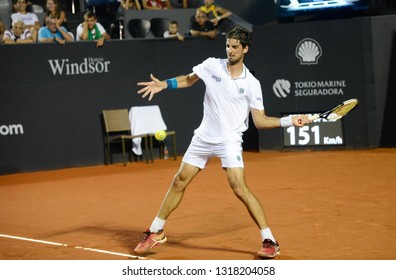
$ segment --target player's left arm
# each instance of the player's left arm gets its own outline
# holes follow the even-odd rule
[[[252,109],[251,112],[253,120],[254,123],[257,129],[265,129],[278,128],[282,126],[296,126],[300,127],[305,125],[311,123],[311,122],[308,117],[309,116],[304,115],[294,116],[289,117],[289,116],[281,118],[268,116],[266,115],[264,110]]]
[[[190,87],[196,83],[199,79],[198,75],[194,73],[189,73],[191,74],[178,76],[177,77],[161,81],[152,74],[150,74],[151,82],[140,82],[136,84],[144,87],[136,93],[142,94],[143,92],[142,99],[149,95],[149,100],[150,102],[154,95],[160,92],[165,89],[173,89]]]
[[[199,79],[198,74],[197,76],[194,72],[187,75],[179,76],[175,78],[177,82],[177,88],[183,88],[190,87],[196,83]],[[169,88],[169,84],[167,79],[167,85]]]

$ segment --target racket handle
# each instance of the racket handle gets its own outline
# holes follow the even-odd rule
[[[311,121],[318,119],[320,117],[319,114],[315,114],[309,117],[310,122]]]

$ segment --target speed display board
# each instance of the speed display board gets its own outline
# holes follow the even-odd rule
[[[283,144],[285,147],[298,146],[317,146],[340,145],[344,145],[344,140],[342,124],[342,120],[333,121],[329,121],[321,119],[317,119],[312,124],[301,127],[293,127],[283,128]]]

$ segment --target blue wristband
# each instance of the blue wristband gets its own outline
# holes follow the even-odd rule
[[[178,85],[178,83],[176,79],[177,78],[173,78],[171,79],[167,79],[166,81],[168,90],[169,89],[177,89]]]

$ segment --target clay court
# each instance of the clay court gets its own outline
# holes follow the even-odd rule
[[[271,227],[281,246],[281,254],[278,259],[296,260],[341,260],[396,259],[396,148],[350,151],[248,152],[244,154],[247,182],[251,189],[261,200]],[[169,160],[157,160],[152,164],[134,162],[125,167],[119,164],[0,176],[0,260],[120,260],[133,259],[133,249],[143,236],[142,232],[150,225],[181,161],[180,156],[177,161]],[[142,257],[159,260],[254,260],[261,245],[259,232],[242,204],[233,194],[218,160],[214,158],[189,186],[180,207],[169,217],[165,230],[169,240],[166,244],[147,253]],[[113,252],[118,254],[102,253],[98,250]],[[37,242],[32,240],[51,242],[55,244]],[[15,239],[9,237],[22,237],[26,239]],[[97,251],[81,250],[91,248]]]

